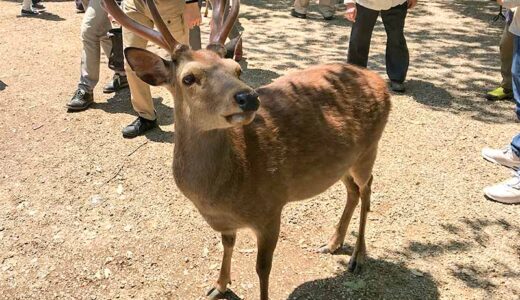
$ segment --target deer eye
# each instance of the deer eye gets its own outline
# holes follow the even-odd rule
[[[196,78],[193,74],[189,74],[185,76],[184,76],[182,80],[182,81],[185,85],[190,86],[196,82]]]

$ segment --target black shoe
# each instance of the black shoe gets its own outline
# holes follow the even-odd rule
[[[103,93],[113,93],[128,87],[128,83],[127,78],[128,77],[116,74],[115,73],[112,80],[103,87]]]
[[[32,10],[26,10],[22,9],[21,12],[21,16],[37,16],[41,14],[37,11],[30,9]]]
[[[158,126],[157,124],[157,120],[149,120],[142,117],[139,117],[130,124],[124,128],[123,127],[122,133],[124,138],[134,138],[141,135]]]
[[[294,10],[296,9],[292,9],[290,15],[291,13],[291,16],[302,19],[306,19],[307,17],[307,15],[305,14],[299,13]]]
[[[93,98],[93,94],[87,92],[81,89],[78,89],[75,93],[74,95],[66,106],[67,107],[69,112],[76,112],[85,110],[94,102]]]
[[[42,4],[38,2],[38,3],[33,4],[32,7],[37,9],[41,10],[45,9],[45,6]]]
[[[395,81],[391,81],[390,83],[390,87],[392,91],[399,93],[404,93],[406,89],[405,88],[404,83],[397,82]]]

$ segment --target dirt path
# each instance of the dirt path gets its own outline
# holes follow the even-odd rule
[[[135,118],[126,93],[110,97],[95,91],[96,106],[84,113],[67,114],[63,106],[75,90],[79,74],[80,43],[78,30],[82,15],[75,14],[73,2],[46,2],[48,14],[43,19],[15,18],[21,8],[17,2],[0,0],[0,237],[0,299],[201,299],[217,276],[221,255],[219,236],[208,227],[188,200],[176,189],[171,172],[173,141],[172,98],[165,90],[153,89],[162,128],[138,139],[124,140],[119,130]],[[485,163],[478,154],[483,146],[504,146],[518,130],[511,102],[487,103],[479,95],[499,82],[498,45],[502,22],[490,23],[498,8],[493,2],[462,0],[448,6],[444,0],[424,1],[408,16],[407,35],[412,58],[407,95],[393,97],[394,109],[383,140],[375,172],[373,205],[367,229],[367,245],[370,258],[362,275],[350,275],[345,269],[358,227],[356,213],[343,255],[325,256],[312,252],[328,239],[341,212],[346,196],[343,187],[339,184],[317,198],[288,206],[284,212],[281,237],[276,253],[271,279],[271,299],[520,299],[520,206],[506,206],[483,199],[481,188],[509,177],[508,170]],[[315,10],[308,21],[288,17],[289,1],[244,1],[242,7],[242,23],[246,30],[244,80],[257,87],[290,70],[332,61],[345,61],[350,24],[339,18],[330,22],[321,21]],[[233,261],[233,292],[246,299],[258,299],[258,284],[255,272],[255,243],[251,232],[240,232]],[[369,66],[384,75],[384,30],[378,23]],[[102,70],[101,84],[112,76],[106,68]]]

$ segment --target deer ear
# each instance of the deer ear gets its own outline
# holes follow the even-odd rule
[[[124,49],[126,59],[131,68],[141,80],[153,86],[158,86],[166,84],[172,81],[174,74],[172,66],[173,66],[172,62],[166,61],[159,56],[149,51],[142,49],[133,47],[129,47]]]

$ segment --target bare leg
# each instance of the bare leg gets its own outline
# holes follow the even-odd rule
[[[352,216],[359,202],[359,189],[353,179],[350,175],[346,175],[342,180],[347,189],[347,202],[339,222],[338,223],[334,234],[327,245],[319,249],[319,252],[324,253],[333,253],[340,248],[343,244],[348,227]]]
[[[272,265],[273,254],[276,247],[277,242],[279,234],[280,222],[280,217],[273,219],[272,224],[270,224],[266,227],[261,230],[256,232],[257,236],[258,250],[256,266],[256,270],[259,277],[260,285],[260,300],[269,300],[268,294],[269,282],[269,277]]]
[[[228,233],[222,233],[222,242],[224,249],[223,258],[219,276],[214,289],[210,290],[208,294],[208,299],[219,299],[218,297],[223,294],[227,291],[227,285],[231,283],[230,270],[231,272],[231,261],[233,250],[235,244],[236,238],[236,232],[230,232]]]
[[[348,266],[349,271],[355,272],[359,272],[366,259],[365,231],[367,217],[370,207],[371,188],[372,180],[372,175],[369,180],[364,187],[361,188],[361,209],[359,229],[356,245]]]

